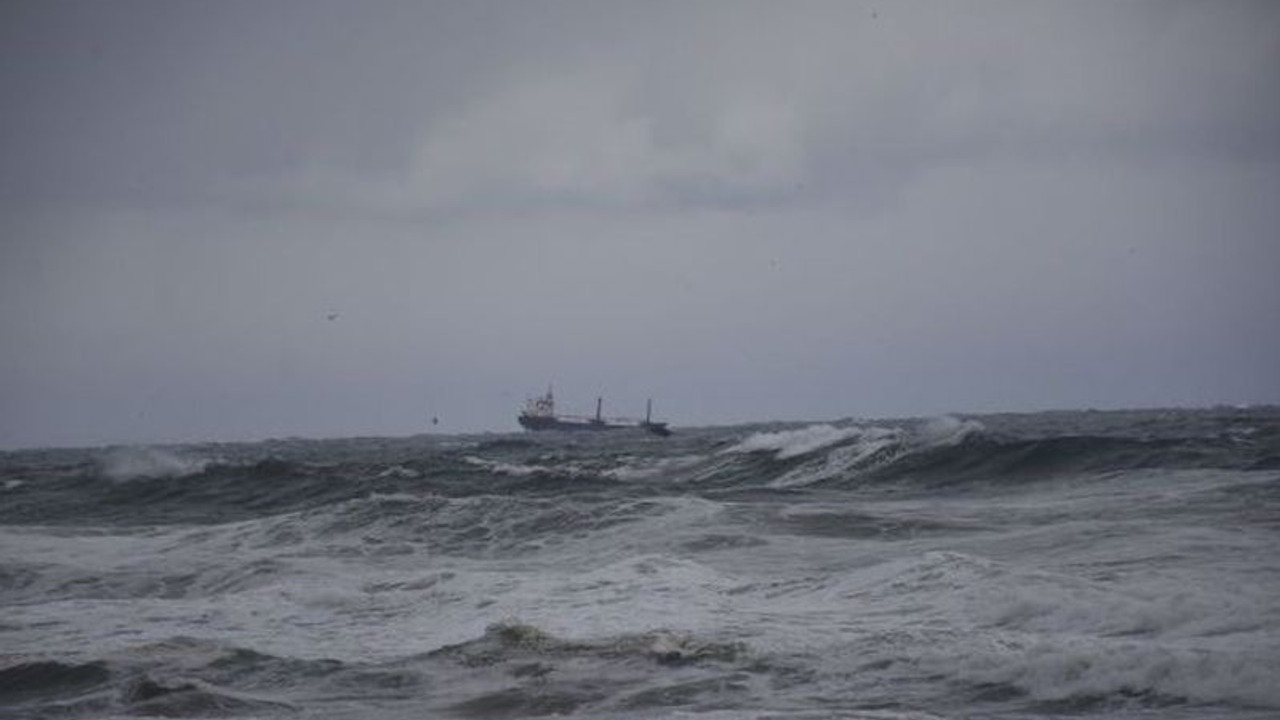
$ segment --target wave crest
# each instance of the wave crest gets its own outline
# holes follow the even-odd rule
[[[723,454],[765,452],[773,452],[778,459],[788,459],[808,454],[820,449],[831,446],[861,434],[861,428],[853,427],[840,428],[829,424],[818,424],[796,429],[771,432],[756,432],[737,444],[722,451]]]
[[[115,482],[125,482],[138,479],[150,479],[182,477],[202,473],[212,462],[202,458],[192,458],[174,452],[153,447],[128,446],[112,448],[99,461],[100,470],[104,476]]]

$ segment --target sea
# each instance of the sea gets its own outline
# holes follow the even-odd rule
[[[13,451],[0,454],[0,718],[575,718],[621,719],[1254,718],[1280,718],[1280,407],[1224,407],[1192,410],[1080,411],[680,428],[668,439],[637,432],[434,435]]]

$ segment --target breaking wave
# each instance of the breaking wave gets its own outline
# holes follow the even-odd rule
[[[827,424],[819,424],[797,429],[772,432],[759,432],[751,435],[739,443],[723,451],[725,453],[772,452],[779,459],[788,459],[811,453],[819,449],[831,446],[861,434],[861,429],[856,427],[840,428]]]
[[[1257,456],[1242,452],[1235,436],[1194,438],[1128,437],[1105,435],[1058,435],[1022,437],[992,432],[978,420],[945,416],[893,426],[820,424],[787,430],[756,432],[720,452],[720,458],[756,457],[759,461],[704,470],[701,476],[716,483],[763,484],[771,488],[834,487],[868,484],[923,484],[927,486],[1026,482],[1077,473],[1102,473],[1149,469],[1219,468],[1249,470],[1267,466],[1266,446],[1262,446]]]
[[[139,447],[127,446],[110,449],[101,459],[101,470],[103,475],[112,481],[123,482],[140,479],[171,478],[193,475],[203,472],[210,464],[210,460],[188,457],[175,452],[153,447]]]

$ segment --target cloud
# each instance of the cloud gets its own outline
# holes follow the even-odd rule
[[[1280,11],[1264,4],[1135,4],[1089,7],[1040,3],[976,3],[954,11],[930,3],[860,4],[655,4],[641,10],[571,4],[555,5],[526,33],[515,28],[535,22],[520,11],[492,14],[487,34],[509,42],[497,51],[508,59],[499,72],[474,70],[475,47],[458,44],[438,59],[459,71],[424,91],[449,102],[418,102],[413,125],[401,121],[394,136],[399,162],[361,165],[344,156],[311,147],[305,162],[245,184],[256,196],[271,188],[285,202],[344,203],[391,213],[488,212],[557,206],[614,209],[786,203],[835,194],[882,203],[935,166],[1002,158],[1047,163],[1126,154],[1141,162],[1180,155],[1252,157],[1280,155],[1273,128],[1280,124],[1280,103],[1270,85],[1280,61]],[[376,114],[380,100],[375,94],[356,116]]]
[[[351,3],[171,5],[124,1],[110,5],[66,3],[8,13],[0,46],[0,137],[8,162],[0,167],[0,408],[0,442],[307,433],[390,432],[416,428],[427,397],[453,430],[505,427],[519,395],[552,379],[628,406],[652,394],[680,422],[1274,398],[1280,350],[1273,325],[1280,177],[1279,6],[1269,3],[683,3]]]
[[[799,178],[801,128],[793,110],[763,98],[731,98],[715,106],[703,126],[685,128],[680,136],[664,138],[657,133],[662,119],[652,109],[638,107],[626,79],[581,74],[524,80],[498,90],[434,124],[417,147],[409,181],[410,195],[429,205],[461,203],[479,197],[517,203],[533,200],[571,204],[649,204],[683,191],[730,199],[766,195],[790,188]]]

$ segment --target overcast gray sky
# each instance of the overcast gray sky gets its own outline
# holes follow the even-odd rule
[[[0,446],[419,433],[438,415],[441,431],[512,430],[519,402],[554,381],[561,404],[588,411],[600,392],[615,413],[641,413],[646,396],[676,425],[954,412],[1280,402],[1280,2],[360,2],[317,0],[7,1],[0,11]]]

